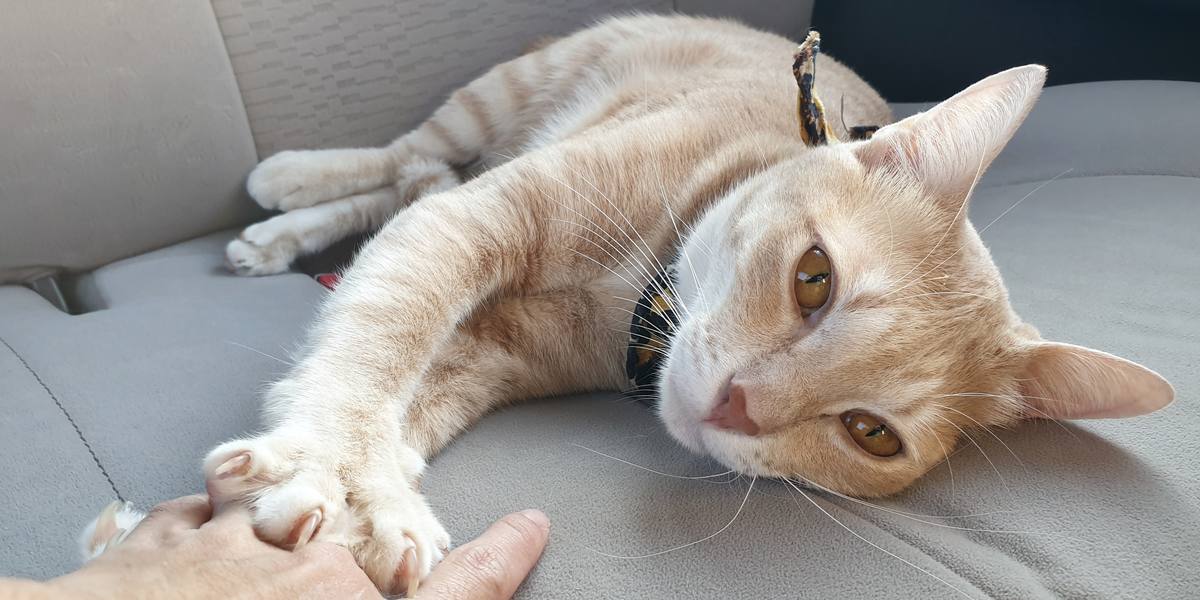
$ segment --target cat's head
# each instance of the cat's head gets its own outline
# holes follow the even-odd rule
[[[677,263],[679,322],[660,378],[661,416],[674,438],[740,471],[767,476],[799,477],[844,493],[871,497],[899,491],[946,457],[966,429],[1010,425],[1022,418],[1091,418],[1132,416],[1156,410],[1171,402],[1174,390],[1161,376],[1139,365],[1095,350],[1045,341],[1012,311],[1000,275],[966,215],[966,203],[976,181],[1014,133],[1038,97],[1046,76],[1043,66],[1025,66],[990,76],[932,109],[880,129],[871,140],[812,148],[745,182],[716,204],[698,223]]]

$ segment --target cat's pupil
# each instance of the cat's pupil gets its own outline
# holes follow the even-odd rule
[[[805,279],[804,283],[809,284],[815,284],[824,283],[829,277],[830,273],[821,273],[808,277],[810,278]]]
[[[865,434],[866,437],[874,437],[882,434],[886,432],[886,426],[881,424]]]

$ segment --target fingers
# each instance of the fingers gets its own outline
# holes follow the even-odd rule
[[[154,507],[130,535],[129,540],[160,539],[165,535],[182,530],[197,529],[211,518],[212,512],[208,497],[204,495],[191,495],[164,502]]]
[[[430,600],[501,600],[510,598],[538,561],[547,543],[549,534],[549,521],[543,513],[532,509],[508,515],[492,526],[478,538],[452,551],[443,562],[434,569],[415,597]]]

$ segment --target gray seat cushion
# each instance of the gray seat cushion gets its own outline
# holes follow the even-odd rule
[[[1094,346],[1144,362],[1176,385],[1178,402],[1157,414],[1137,419],[1066,424],[1035,422],[993,435],[982,433],[910,490],[875,507],[810,492],[811,502],[778,482],[756,482],[750,495],[746,478],[679,479],[720,473],[724,468],[678,449],[646,408],[609,394],[532,402],[491,415],[434,461],[424,484],[433,505],[458,541],[469,538],[506,510],[543,507],[555,522],[550,549],[521,594],[527,598],[608,597],[782,597],[865,596],[908,597],[1181,597],[1200,586],[1194,557],[1200,554],[1200,478],[1196,477],[1200,329],[1198,243],[1192,230],[1200,218],[1199,138],[1176,130],[1181,123],[1194,133],[1199,83],[1090,83],[1051,89],[976,194],[971,217],[984,232],[1020,312],[1049,337]],[[0,565],[4,573],[49,576],[69,568],[68,540],[114,494],[65,415],[69,415],[122,495],[142,505],[202,489],[197,460],[212,444],[257,427],[255,391],[284,366],[236,343],[284,358],[325,291],[298,274],[262,279],[236,279],[220,270],[222,236],[212,236],[108,266],[94,275],[107,309],[78,316],[63,315],[23,288],[0,288],[0,336],[21,359],[0,356],[3,471],[21,478],[5,498],[23,510],[0,521]],[[1155,111],[1117,136],[1096,135],[1149,106]],[[1070,166],[1075,170],[1025,196]]]

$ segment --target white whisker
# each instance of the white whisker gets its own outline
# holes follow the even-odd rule
[[[737,472],[731,469],[721,473],[699,476],[684,476],[666,473],[649,468],[602,452],[576,443],[569,443],[571,445],[629,466],[658,475],[671,478],[686,480],[703,480],[721,477]]]
[[[283,359],[243,344],[234,341],[226,340],[225,343],[242,348],[274,360],[288,366],[295,366],[295,363]]]
[[[757,477],[756,475],[752,480],[742,501],[737,510],[729,522],[718,530],[700,539],[684,544],[663,550],[643,555],[631,555],[627,556],[611,554],[590,548],[587,549],[599,555],[611,558],[622,559],[638,559],[654,557],[673,552],[693,546],[718,536],[732,526],[742,512],[753,490]]]
[[[844,529],[862,541],[882,552],[927,575],[967,598],[972,598],[969,594],[928,570],[921,567],[869,540],[860,534],[854,531],[822,507],[810,497],[797,485],[789,480],[784,479],[787,484],[798,492],[811,504]],[[798,507],[800,502],[796,501]]]

